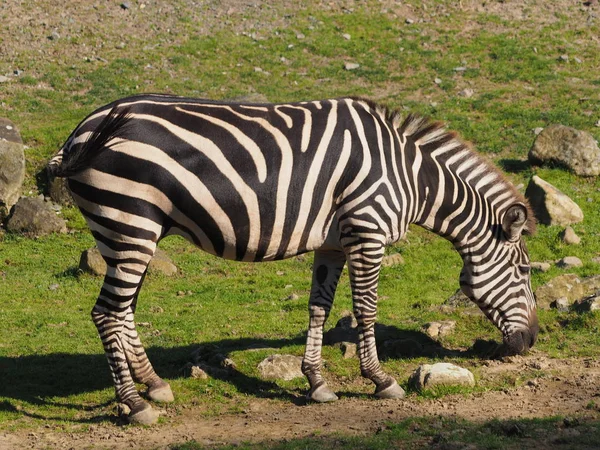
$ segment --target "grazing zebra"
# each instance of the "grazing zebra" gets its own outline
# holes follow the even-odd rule
[[[332,306],[335,289],[344,265],[348,264],[354,311],[359,327],[359,354],[361,373],[375,383],[378,398],[399,398],[405,393],[392,377],[383,372],[378,361],[374,332],[378,279],[385,246],[399,240],[413,222],[451,241],[465,263],[459,279],[462,289],[500,330],[509,353],[525,352],[535,342],[538,329],[534,298],[530,287],[529,258],[521,235],[534,227],[533,217],[524,199],[501,174],[454,135],[440,125],[412,115],[401,121],[399,114],[364,100],[350,98],[286,104],[248,104],[226,103],[164,95],[143,95],[122,99],[98,109],[81,122],[49,165],[50,175],[68,178],[68,185],[95,238],[108,268],[92,317],[102,340],[114,381],[117,399],[130,408],[129,421],[152,424],[158,415],[138,394],[133,381],[147,384],[149,399],[168,402],[174,399],[169,385],[154,372],[136,332],[134,318],[137,298],[149,262],[160,239],[169,234],[179,234],[211,254],[237,261],[270,261],[315,251],[309,308],[310,320],[302,369],[310,384],[309,399],[322,402],[338,399],[321,375],[321,350],[324,324]]]

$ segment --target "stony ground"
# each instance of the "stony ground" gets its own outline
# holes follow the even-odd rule
[[[171,415],[167,413],[162,424],[149,428],[133,427],[121,428],[110,423],[93,424],[86,432],[65,433],[50,424],[41,429],[0,434],[0,449],[25,448],[165,448],[171,444],[194,440],[205,444],[274,441],[318,434],[325,435],[336,432],[347,434],[374,433],[388,422],[412,417],[438,415],[458,417],[476,421],[483,421],[495,418],[532,418],[574,415],[598,419],[598,410],[589,406],[600,401],[600,365],[596,361],[580,359],[554,360],[534,352],[531,356],[515,358],[508,362],[491,362],[482,372],[488,378],[510,376],[530,368],[541,371],[539,377],[505,390],[467,395],[450,395],[438,400],[427,400],[414,396],[398,401],[378,401],[343,396],[336,404],[307,405],[299,398],[294,402],[254,398],[242,412],[206,418],[202,409],[191,407]],[[2,57],[0,75],[13,76],[13,71],[22,69],[35,76],[36,61],[42,58],[66,64],[70,58],[102,58],[104,53],[115,51],[135,37],[146,36],[149,42],[154,34],[177,25],[179,10],[168,2],[128,2],[130,10],[120,7],[120,2],[92,1],[12,1],[0,3],[0,37]],[[245,1],[213,2],[198,2],[210,8],[197,9],[202,16],[200,33],[207,34],[212,30],[230,26],[238,32],[260,33],[271,28],[289,25],[290,19],[279,13],[285,3],[281,0],[271,0],[260,7]],[[460,2],[463,8],[474,11],[484,9],[515,21],[523,20],[524,16],[535,26],[552,20],[555,13],[568,14],[571,8],[581,8],[581,2],[571,1],[536,2],[516,1],[477,2],[465,0]],[[54,50],[53,41],[66,38],[88,36],[91,32],[97,37],[95,46],[81,46],[75,54],[62,54]],[[569,430],[558,429],[543,442],[537,442],[538,448],[549,448]],[[111,28],[111,19],[128,13],[127,28],[116,33]],[[399,2],[382,2],[402,15],[415,17],[413,10]],[[152,15],[142,15],[137,12],[141,4],[157,12]],[[181,36],[174,33],[172,41],[159,45],[176,45]],[[322,2],[321,8],[333,8],[334,2]],[[482,26],[474,22],[473,27]]]
[[[385,428],[386,424],[413,417],[434,416],[461,418],[476,422],[483,422],[494,419],[526,419],[561,416],[576,417],[583,423],[588,419],[597,424],[598,414],[597,405],[600,394],[600,363],[590,359],[554,360],[534,353],[525,357],[514,357],[505,362],[489,361],[483,381],[518,374],[533,369],[542,375],[530,379],[516,387],[510,387],[504,390],[466,395],[450,395],[437,399],[424,399],[413,395],[401,400],[370,400],[363,398],[342,397],[338,402],[329,404],[306,404],[299,398],[290,402],[254,399],[239,413],[203,418],[201,409],[192,408],[179,411],[176,416],[165,412],[164,423],[150,428],[134,427],[119,428],[111,424],[94,424],[85,432],[66,433],[54,431],[52,425],[33,431],[0,434],[0,448],[54,448],[58,449],[85,448],[127,449],[132,448],[166,448],[175,443],[180,444],[192,440],[205,445],[234,444],[246,442],[273,442],[316,435],[325,436],[335,433],[347,435],[371,434]],[[564,443],[574,433],[586,432],[571,428],[558,426],[540,442],[523,441],[524,448],[549,449],[556,443]]]

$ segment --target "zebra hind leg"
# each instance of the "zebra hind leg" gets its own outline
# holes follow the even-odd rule
[[[304,358],[302,364],[302,370],[310,383],[310,390],[307,395],[307,399],[318,402],[326,402],[338,400],[336,395],[327,385],[321,374],[321,354],[323,338],[323,327],[329,315],[338,281],[345,262],[345,254],[340,251],[322,251],[316,250],[314,259],[312,284],[309,305],[310,320]]]
[[[376,384],[375,396],[379,398],[401,398],[405,396],[405,392],[398,384],[395,379],[382,370],[377,353],[375,335],[375,327],[377,308],[377,289],[380,269],[383,256],[383,246],[378,249],[371,244],[368,248],[358,245],[349,249],[348,254],[349,271],[353,300],[354,313],[358,324],[359,337],[358,352],[362,376],[371,380]]]
[[[117,401],[128,408],[127,420],[131,423],[151,424],[157,422],[159,413],[139,396],[134,381],[146,382],[150,391],[162,392],[158,397],[165,397],[165,390],[171,391],[154,372],[148,360],[138,337],[133,320],[133,310],[144,274],[152,255],[147,252],[137,252],[137,257],[133,258],[132,252],[127,252],[127,258],[120,261],[114,257],[119,257],[118,252],[111,254],[112,258],[105,254],[111,252],[104,245],[98,245],[108,265],[108,267],[103,286],[95,306],[92,311],[92,318],[97,328],[105,350],[113,379]],[[150,246],[152,254],[156,244]]]
[[[147,356],[136,329],[134,321],[134,314],[132,308],[127,315],[125,319],[123,338],[124,349],[128,364],[134,380],[136,382],[145,384],[148,388],[146,394],[150,400],[161,403],[168,403],[174,401],[174,397],[170,385],[159,377],[154,370]]]

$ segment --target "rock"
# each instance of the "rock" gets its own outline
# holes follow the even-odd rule
[[[561,125],[553,125],[544,129],[537,137],[529,153],[528,157],[531,163],[539,165],[549,162],[557,163],[565,166],[578,175],[583,176],[595,176],[600,175],[600,149],[594,137],[589,133]]]
[[[344,69],[348,71],[355,70],[359,68],[360,66],[360,64],[351,62],[347,62],[345,63],[344,64]]]
[[[574,231],[572,227],[569,226],[565,228],[565,230],[561,233],[560,237],[562,241],[566,244],[571,245],[576,245],[580,244],[581,240]]]
[[[351,35],[347,33],[345,33],[341,36],[346,40],[351,40]]]
[[[202,368],[198,366],[192,365],[190,368],[189,377],[196,379],[208,379],[209,377],[208,375]]]
[[[356,343],[348,342],[342,342],[340,346],[342,353],[344,359],[350,359],[356,357],[357,353],[357,345]]]
[[[577,257],[572,256],[568,256],[561,259],[557,262],[557,266],[561,268],[567,269],[575,267],[579,267],[583,266],[583,264],[581,260]]]
[[[0,222],[4,220],[8,215],[12,206],[16,204],[20,196],[25,174],[25,158],[23,146],[21,138],[16,128],[12,122],[7,119],[0,118]]]
[[[539,222],[546,225],[558,225],[564,226],[583,221],[583,213],[577,204],[573,202],[570,198],[549,183],[534,175],[531,180],[524,195],[529,199],[530,203]]]
[[[304,376],[301,370],[302,357],[290,355],[284,355],[277,354],[269,356],[258,365],[258,369],[263,379],[281,379],[287,381]]]
[[[389,339],[383,341],[378,348],[378,352],[381,357],[390,358],[410,358],[423,355],[424,353],[424,348],[422,344],[413,339]]]
[[[342,317],[340,318],[336,324],[336,328],[340,328],[348,330],[352,329],[356,329],[358,325],[355,317],[353,313],[349,311],[345,311]]]
[[[166,276],[172,276],[176,274],[178,270],[177,267],[163,250],[157,248],[155,253],[149,265],[148,270],[149,273],[155,273],[162,274]]]
[[[595,294],[578,300],[574,302],[573,307],[576,311],[581,312],[588,312],[593,311],[600,310],[600,292]]]
[[[426,389],[431,389],[440,386],[475,386],[475,380],[473,374],[468,370],[449,363],[437,363],[432,365],[426,364],[419,366],[409,379],[409,384],[415,389],[420,391]]]
[[[99,276],[104,276],[106,272],[107,265],[103,259],[98,248],[95,247],[90,249],[83,251],[80,257],[79,265],[79,269],[85,272],[93,274]]]
[[[442,337],[447,335],[454,331],[456,325],[455,321],[448,320],[446,321],[441,321],[431,322],[425,325],[424,328],[426,332],[430,337],[435,338]]]
[[[474,90],[470,88],[466,88],[458,92],[458,96],[464,97],[467,98],[471,98],[474,94]]]
[[[455,293],[444,302],[444,304],[453,307],[476,307],[477,305],[468,297],[463,293],[461,289],[458,289]]]
[[[532,269],[535,270],[542,272],[546,272],[550,270],[551,268],[551,264],[547,262],[531,262],[531,265],[530,263]]]
[[[545,128],[540,127],[536,127],[533,131],[536,136],[540,134],[544,129]]]
[[[580,278],[575,274],[565,274],[551,280],[546,284],[537,288],[534,294],[535,295],[538,308],[543,309],[549,309],[550,305],[556,300],[564,297],[571,303],[577,300],[594,294],[600,290],[600,275],[596,275],[591,277]]]
[[[63,206],[68,206],[75,205],[69,188],[68,187],[68,180],[65,178],[49,177],[48,182],[48,191],[49,195],[53,202]]]
[[[443,80],[439,78],[436,77],[434,80],[434,83],[437,85],[441,85],[443,82]]]
[[[570,306],[567,298],[566,297],[562,297],[558,299],[551,303],[551,307],[556,309],[560,312],[568,312]]]
[[[393,253],[395,254],[385,255],[382,260],[382,266],[389,267],[404,264],[405,262],[404,258],[398,253]]]
[[[39,198],[27,197],[22,197],[16,204],[13,209],[10,217],[7,222],[7,230],[18,233],[22,233],[36,237],[47,235],[53,233],[67,233],[66,222],[61,218],[57,216],[48,203]]]
[[[79,269],[85,272],[100,276],[105,276],[107,266],[97,247],[92,248],[84,251],[81,255],[79,265]],[[148,273],[160,273],[167,276],[171,276],[177,273],[177,268],[172,262],[166,253],[160,249],[156,249],[155,255],[150,262],[148,269]]]

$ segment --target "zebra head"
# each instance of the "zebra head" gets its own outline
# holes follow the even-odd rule
[[[530,282],[530,260],[522,235],[528,228],[528,220],[531,214],[525,204],[517,203],[508,207],[501,216],[498,224],[490,227],[482,238],[468,242],[459,249],[464,263],[460,278],[461,290],[477,304],[484,313],[499,329],[503,335],[504,349],[503,354],[511,355],[524,353],[535,344],[539,327],[537,318],[535,301]]]

